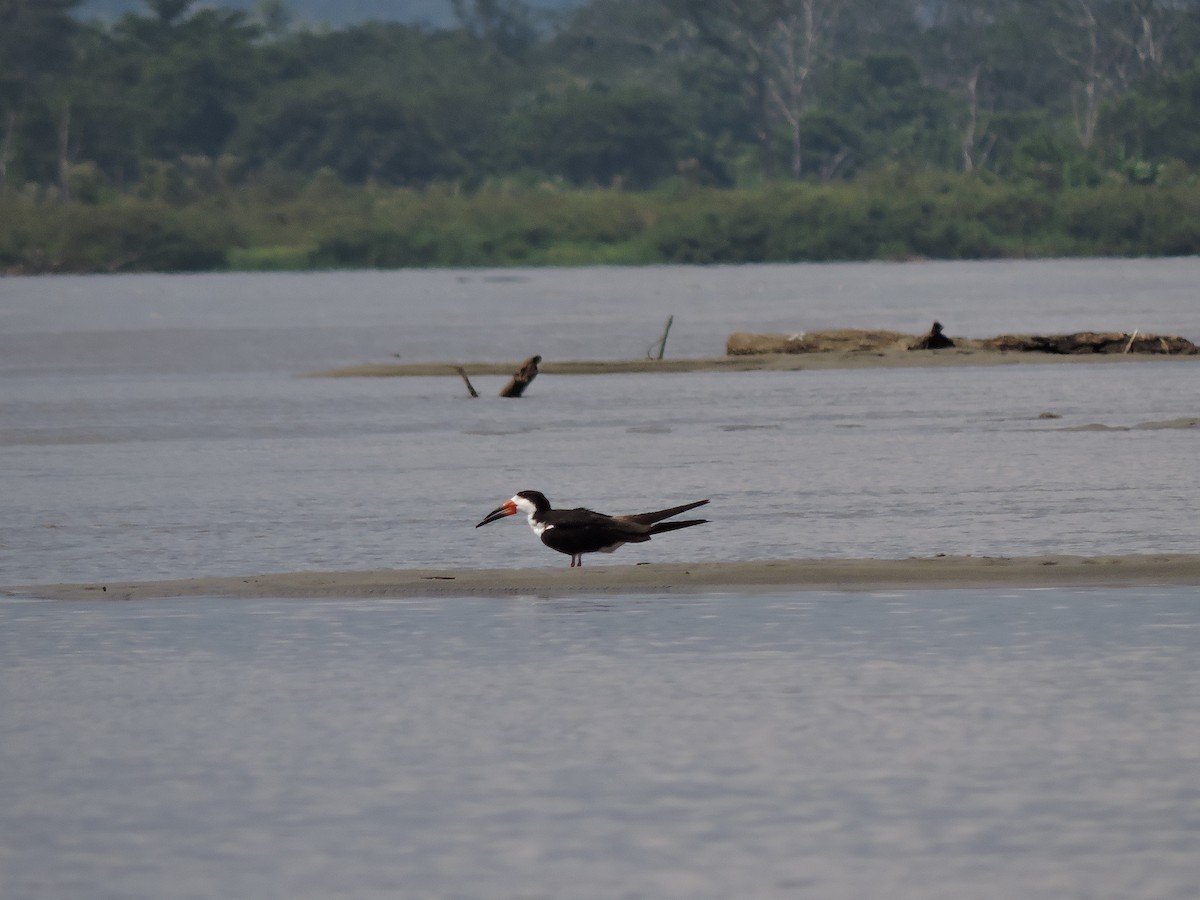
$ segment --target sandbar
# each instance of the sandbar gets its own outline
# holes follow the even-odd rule
[[[1200,586],[1200,553],[1090,556],[1052,555],[1029,557],[938,556],[901,559],[810,559],[646,564],[607,566],[437,570],[431,569],[386,569],[369,571],[297,572],[239,576],[200,577],[174,580],[12,586],[0,588],[0,596],[82,601],[138,600],[193,597],[269,598],[413,598],[463,596],[526,596],[565,598],[612,594],[694,594],[720,592],[864,591],[971,588]]]
[[[772,353],[667,359],[541,361],[539,373],[546,375],[659,374],[709,372],[793,371],[849,369],[880,369],[1019,365],[1133,364],[1143,362],[1190,361],[1195,365],[1200,358],[1192,355],[1140,354],[1059,354],[998,351],[965,348],[944,350],[909,350],[837,351],[806,353]],[[308,377],[459,377],[459,367],[472,376],[510,376],[518,363],[514,362],[388,362],[366,363],[308,373]]]

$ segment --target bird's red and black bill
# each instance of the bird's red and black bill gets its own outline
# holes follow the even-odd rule
[[[477,528],[508,516],[514,515],[517,511],[517,506],[511,499],[489,513],[486,517],[475,526]]]

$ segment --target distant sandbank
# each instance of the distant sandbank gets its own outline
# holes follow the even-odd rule
[[[1004,557],[940,556],[894,560],[874,559],[776,560],[732,562],[668,563],[570,568],[450,570],[410,569],[332,572],[300,572],[155,581],[33,585],[0,588],[3,596],[71,600],[128,600],[213,596],[243,598],[411,598],[466,595],[567,597],[612,594],[700,593],[730,591],[877,590],[1069,586],[1082,587],[1126,587],[1160,585],[1200,585],[1200,554]]]
[[[1185,361],[1198,362],[1198,356],[1138,354],[1058,354],[962,349],[912,351],[888,349],[875,351],[836,351],[799,354],[785,353],[669,359],[542,361],[538,371],[543,375],[575,375],[720,372],[828,370],[838,369],[882,369],[969,366],[1091,364],[1129,364],[1143,362]],[[459,377],[459,367],[472,376],[510,376],[519,361],[505,363],[489,362],[385,362],[360,364],[308,373],[310,377]]]

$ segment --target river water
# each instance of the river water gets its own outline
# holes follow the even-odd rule
[[[794,331],[863,326],[922,332],[936,316],[957,335],[1135,329],[1200,338],[1200,259],[682,268],[34,278],[0,279],[0,484],[7,512],[0,526],[1,584],[136,579],[320,569],[560,565],[516,519],[474,531],[481,516],[519,489],[540,489],[556,504],[630,513],[710,496],[713,528],[695,528],[620,551],[613,561],[982,554],[1191,552],[1200,544],[1197,428],[1135,426],[1186,423],[1200,415],[1200,359],[1130,365],[1025,365],[999,368],[541,377],[519,402],[495,397],[504,379],[475,377],[483,397],[470,400],[459,378],[315,379],[298,376],[337,365],[388,360],[517,361],[536,352],[548,359],[638,358],[674,316],[667,356],[719,355],[731,330]]]
[[[1090,590],[892,592],[373,601],[180,600],[122,604],[0,598],[0,896],[7,898],[444,897],[1192,898],[1200,894],[1200,609],[1193,587]],[[960,554],[1195,552],[1199,546],[1200,361],[946,369],[539,378],[519,402],[494,397],[503,379],[475,378],[484,397],[468,400],[458,378],[318,379],[305,372],[368,361],[630,358],[643,355],[673,314],[667,356],[720,355],[728,332],[875,327],[922,333],[936,317],[955,335],[1135,329],[1200,338],[1200,259],[688,268],[0,278],[0,584],[164,578],[292,570],[565,565],[516,520],[474,530],[480,517],[517,489],[540,488],[555,502],[626,513],[711,496],[710,524],[621,549],[611,562]]]
[[[897,898],[905,900],[1193,899],[1200,894],[1200,620],[1194,590],[1152,589],[630,596],[572,600],[442,598],[435,601],[239,601],[208,599],[122,603],[0,602],[0,894],[8,900],[250,897],[274,900],[352,898]]]

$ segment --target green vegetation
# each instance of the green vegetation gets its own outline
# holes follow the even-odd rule
[[[279,0],[261,3],[259,18],[189,0],[146,0],[146,12],[107,25],[74,19],[79,0],[0,0],[0,272],[585,264],[1195,254],[1200,241],[1200,0],[753,0],[594,0],[558,22],[540,22],[520,0],[458,0],[459,25],[440,30],[377,23],[320,32],[291,27]]]
[[[776,183],[750,190],[675,185],[638,193],[610,190],[530,190],[520,193],[489,187],[454,196],[441,186],[421,190],[359,186],[326,193],[307,187],[290,196],[233,190],[175,207],[158,200],[124,196],[99,204],[45,204],[9,199],[0,229],[0,268],[22,272],[397,267],[765,262],[929,258],[956,259],[1070,255],[1154,255],[1194,253],[1200,246],[1200,185],[1171,188],[1120,183],[1049,190],[963,174],[878,172],[854,181],[830,184]]]

